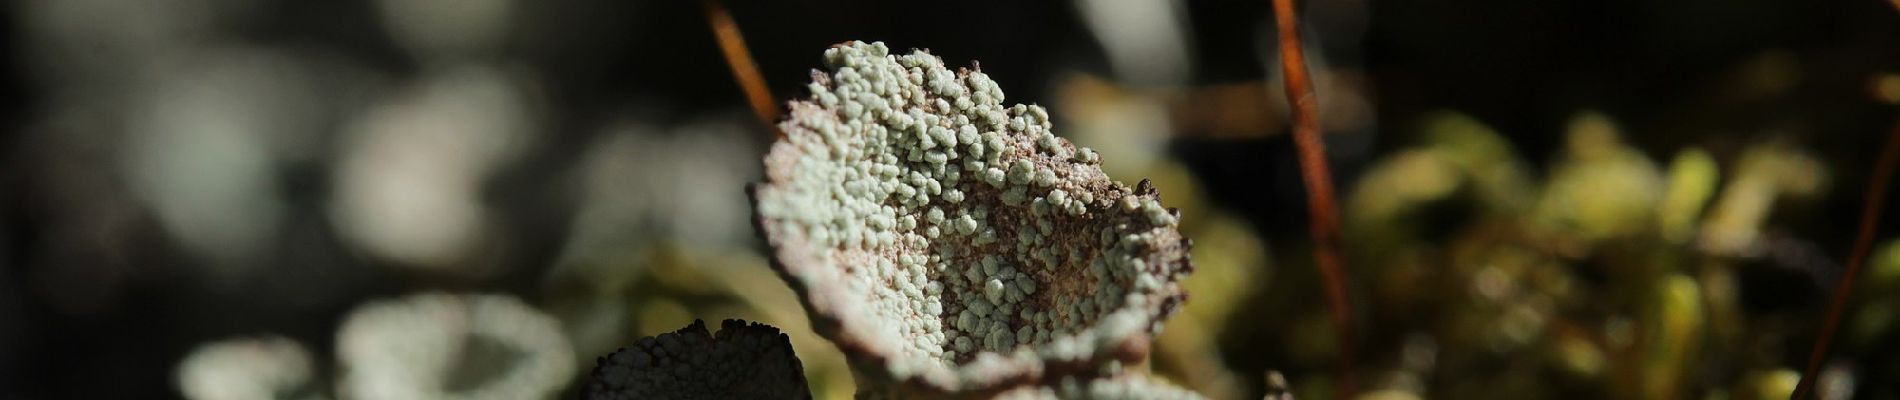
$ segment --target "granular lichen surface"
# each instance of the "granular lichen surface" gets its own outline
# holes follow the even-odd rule
[[[1156,192],[1145,183],[1132,189],[1105,176],[1096,153],[1054,135],[1048,111],[1038,105],[1004,105],[1004,91],[982,71],[946,68],[940,59],[921,51],[894,57],[882,43],[851,42],[828,49],[823,58],[829,72],[814,72],[810,99],[790,103],[790,118],[779,126],[786,134],[766,156],[767,182],[753,191],[760,228],[774,247],[777,264],[794,288],[799,289],[815,321],[837,320],[838,329],[820,330],[854,356],[872,355],[890,375],[900,378],[976,364],[988,353],[1004,361],[1087,363],[1155,330],[1184,297],[1175,281],[1190,269],[1174,211],[1161,206]],[[983,374],[964,370],[960,378],[967,382]]]

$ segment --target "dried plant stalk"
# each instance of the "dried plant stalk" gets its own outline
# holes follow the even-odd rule
[[[1315,244],[1314,257],[1325,289],[1333,326],[1339,342],[1339,399],[1351,398],[1353,382],[1353,341],[1351,315],[1345,294],[1344,280],[1340,257],[1338,220],[1332,182],[1325,158],[1324,144],[1320,136],[1318,104],[1305,63],[1295,11],[1291,0],[1273,0],[1278,34],[1278,45],[1287,99],[1293,114],[1293,136],[1297,147],[1303,181],[1308,195],[1309,227]]]
[[[1807,398],[1824,360],[1832,337],[1835,333],[1854,287],[1855,279],[1864,265],[1872,245],[1886,196],[1886,184],[1892,180],[1897,166],[1900,162],[1900,121],[1889,135],[1868,182],[1857,236],[1844,269],[1835,288],[1818,336],[1811,350],[1808,362],[1791,399]]]
[[[773,128],[779,116],[778,109],[773,103],[773,97],[765,83],[756,63],[751,57],[749,51],[739,30],[720,0],[703,0],[702,5],[709,24],[714,33],[726,61],[737,82],[742,88],[757,119],[778,137],[783,137],[783,133]]]

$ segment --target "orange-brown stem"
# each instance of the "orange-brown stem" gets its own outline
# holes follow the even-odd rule
[[[745,93],[749,104],[756,116],[775,136],[782,137],[783,133],[776,129],[775,123],[779,115],[779,110],[773,103],[773,98],[746,46],[743,38],[737,26],[720,0],[703,0],[702,4],[709,24],[717,40],[726,61],[734,77]]]
[[[1325,157],[1324,143],[1320,137],[1317,99],[1304,60],[1297,20],[1292,0],[1272,0],[1278,31],[1278,45],[1286,95],[1293,117],[1293,136],[1298,152],[1302,179],[1308,195],[1309,227],[1315,244],[1314,259],[1323,282],[1339,347],[1337,398],[1346,399],[1353,395],[1353,376],[1354,344],[1350,310],[1345,296],[1344,279],[1339,251],[1339,229],[1333,187]]]
[[[1858,274],[1870,250],[1886,194],[1886,184],[1892,180],[1896,167],[1900,162],[1900,121],[1897,121],[1880,154],[1867,186],[1858,232],[1847,262],[1834,290],[1818,336],[1811,350],[1807,365],[1791,398],[1796,399],[1807,398],[1828,351],[1831,339],[1834,335],[1850,298]]]

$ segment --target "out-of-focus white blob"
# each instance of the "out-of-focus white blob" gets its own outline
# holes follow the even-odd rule
[[[481,241],[490,224],[478,192],[483,177],[519,152],[531,127],[529,103],[517,84],[499,71],[470,67],[442,73],[377,105],[346,131],[335,180],[337,186],[331,212],[348,241],[374,255],[410,267],[441,270],[460,264]]]
[[[666,170],[653,168],[654,164],[643,158],[669,153],[651,150],[662,141],[656,137],[658,128],[638,122],[623,122],[611,127],[589,146],[573,176],[578,194],[577,208],[570,226],[571,232],[555,268],[555,276],[588,284],[603,293],[617,292],[634,272],[629,268],[610,268],[605,266],[641,258],[642,238],[653,237],[648,211],[659,193],[654,193],[645,185],[651,176],[664,174]]]
[[[576,369],[574,352],[562,333],[558,321],[508,295],[458,295],[431,293],[369,303],[352,312],[338,333],[337,351],[342,372],[337,389],[340,397],[365,400],[392,399],[525,399],[550,398],[568,383]]]
[[[745,246],[752,236],[748,221],[751,213],[742,190],[746,183],[758,179],[761,169],[756,155],[762,151],[750,135],[760,134],[737,124],[742,118],[724,115],[691,120],[666,135],[641,122],[620,122],[610,126],[590,147],[577,172],[580,200],[558,274],[582,274],[588,281],[604,285],[626,281],[599,274],[627,273],[626,268],[598,268],[623,266],[625,260],[638,259],[645,248],[641,243],[657,236],[691,248],[722,249]],[[614,292],[614,287],[596,287],[605,292]]]
[[[1082,18],[1103,47],[1118,78],[1124,82],[1142,84],[1174,85],[1186,82],[1190,70],[1189,35],[1185,25],[1186,18],[1182,2],[1178,0],[1077,0],[1076,5]]]
[[[748,246],[753,237],[748,218],[752,215],[741,188],[760,177],[760,131],[744,127],[744,113],[724,113],[695,118],[676,127],[662,127],[638,115],[627,115],[605,125],[568,176],[577,200],[568,238],[546,284],[569,295],[548,308],[562,319],[569,338],[581,354],[605,354],[626,345],[627,329],[633,325],[625,298],[653,261],[655,247],[679,249],[694,257],[730,254],[730,249]],[[805,321],[795,296],[752,255],[732,255],[752,258],[742,263],[721,262],[689,263],[709,274],[726,274],[715,270],[737,270],[721,282],[757,277],[749,272],[763,272],[764,292],[781,296],[768,305],[789,307],[790,316],[776,321]],[[813,334],[794,346],[812,345],[824,348],[811,352],[828,356],[827,360],[841,365],[842,357],[823,339]],[[749,299],[767,294],[750,287],[731,289]],[[671,330],[693,319],[685,314],[683,321],[659,324]],[[682,313],[686,310],[665,301],[642,306],[672,305]],[[639,314],[651,317],[670,314],[648,311]],[[809,329],[793,323],[787,329]]]
[[[447,58],[476,57],[496,53],[503,45],[512,25],[517,4],[511,0],[377,0],[376,4],[383,23],[395,41],[417,58],[426,60]]]
[[[1060,114],[1067,117],[1064,135],[1078,144],[1099,152],[1103,170],[1111,176],[1141,176],[1164,154],[1166,143],[1174,129],[1168,106],[1163,99],[1130,91],[1095,79],[1076,78],[1056,106]]]
[[[321,398],[311,385],[314,370],[311,356],[301,344],[283,337],[268,337],[230,339],[201,345],[179,363],[176,373],[177,385],[186,398],[196,400],[314,399]]]
[[[317,129],[313,110],[317,101],[306,72],[294,61],[272,53],[238,50],[202,52],[202,61],[167,69],[149,88],[135,95],[126,123],[124,172],[134,193],[151,208],[168,233],[188,249],[213,261],[204,265],[220,277],[233,278],[255,262],[275,241],[284,208],[277,175],[278,159],[274,142],[313,135]]]
[[[212,37],[220,26],[248,20],[259,2],[240,0],[188,0],[153,2],[106,0],[26,0],[8,3],[19,14],[15,20],[21,23],[23,36],[22,47],[33,56],[21,58],[43,78],[67,85],[85,86],[97,90],[122,90],[128,78],[137,78],[157,61],[176,55],[176,51]]]
[[[758,132],[739,125],[743,119],[725,116],[696,119],[677,127],[664,145],[644,149],[648,162],[645,175],[647,193],[661,197],[652,202],[651,215],[657,217],[667,233],[684,243],[705,248],[725,249],[740,246],[753,235],[748,221],[751,216],[750,207],[742,191],[746,184],[760,178],[762,169],[757,155],[764,151],[752,139]]]

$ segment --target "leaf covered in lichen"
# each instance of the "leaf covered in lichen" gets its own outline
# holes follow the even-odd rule
[[[882,43],[850,42],[825,51],[826,72],[814,72],[810,98],[792,102],[784,134],[765,158],[766,182],[751,188],[759,229],[773,247],[776,267],[800,295],[820,333],[837,343],[867,377],[931,392],[987,390],[1094,369],[1109,361],[1145,358],[1148,339],[1185,296],[1175,281],[1191,269],[1174,210],[1162,207],[1151,185],[1130,188],[1105,176],[1096,153],[1055,136],[1047,110],[1033,105],[1003,106],[1003,90],[982,71],[947,69],[940,59],[921,51],[894,57]]]

